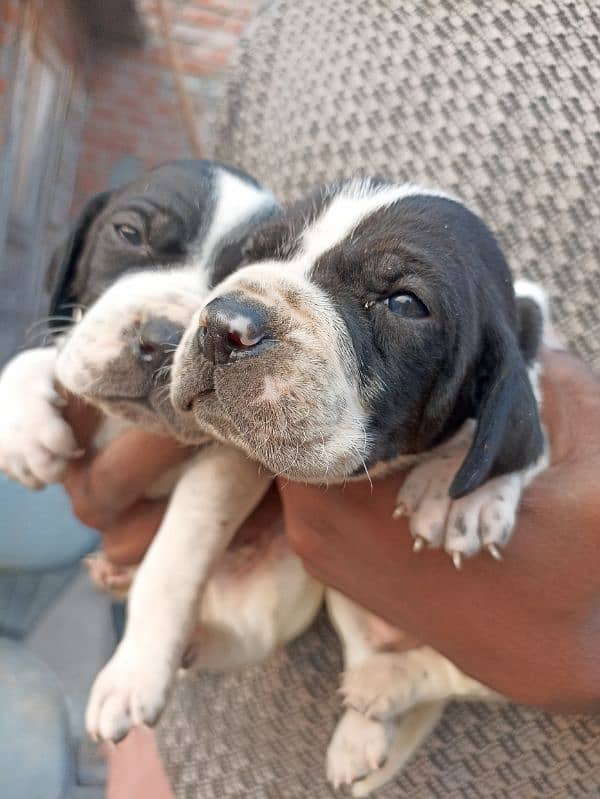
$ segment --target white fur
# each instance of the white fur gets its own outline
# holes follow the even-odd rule
[[[385,185],[374,189],[371,179],[355,179],[343,191],[337,194],[327,209],[302,235],[302,256],[296,261],[310,268],[316,259],[345,239],[351,236],[353,231],[363,220],[376,211],[401,199],[412,196],[435,196],[453,199],[450,195],[438,190],[425,188],[416,184],[408,183],[390,187]]]
[[[95,681],[86,716],[86,725],[91,737],[116,740],[125,735],[133,724],[154,723],[163,708],[170,685],[180,663],[187,639],[195,621],[195,610],[210,572],[242,522],[261,498],[269,483],[267,476],[261,480],[254,465],[235,449],[213,446],[195,456],[176,485],[164,520],[136,575],[129,597],[127,626],[124,637],[112,658]]]
[[[329,588],[326,592],[327,609],[342,643],[344,659],[344,672],[341,689],[346,710],[336,728],[327,753],[327,776],[334,787],[353,784],[354,796],[365,796],[389,780],[411,756],[439,718],[446,702],[451,696],[476,697],[492,696],[491,692],[461,672],[441,655],[427,647],[420,647],[401,652],[379,652],[381,644],[373,633],[373,619],[370,613],[336,591]],[[399,738],[404,746],[397,746]]]
[[[40,488],[47,484],[60,481],[69,460],[78,456],[81,452],[69,425],[64,420],[60,412],[65,403],[56,390],[54,383],[55,365],[57,352],[54,347],[26,351],[14,357],[7,365],[0,376],[0,470],[12,478],[31,488]]]
[[[193,260],[194,263],[210,264],[215,253],[215,249],[237,225],[241,224],[264,207],[266,197],[271,197],[265,189],[254,186],[250,183],[241,180],[226,170],[222,170],[218,172],[216,191],[219,199],[215,214],[211,222],[210,230],[203,238]]]

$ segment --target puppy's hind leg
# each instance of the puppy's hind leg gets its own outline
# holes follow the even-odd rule
[[[342,683],[342,691],[345,705],[361,713],[366,717],[386,721],[392,721],[416,706],[426,703],[445,701],[451,698],[494,700],[500,698],[495,693],[460,671],[456,666],[430,647],[421,646],[401,652],[376,652],[368,659],[345,672]]]
[[[431,733],[443,714],[446,702],[434,702],[419,705],[408,712],[401,718],[393,722],[387,758],[381,767],[353,785],[351,794],[358,799],[367,796],[387,783],[401,770]]]
[[[352,785],[353,796],[365,796],[392,778],[402,767],[429,733],[443,712],[444,701],[414,708],[401,719],[390,717],[383,719],[369,717],[350,705],[338,723],[327,752],[327,778],[336,788],[346,785]],[[336,591],[328,590],[326,594],[330,617],[340,636],[344,650],[345,672],[344,681],[357,670],[362,674],[369,675],[370,665],[379,655],[372,639],[373,617]]]

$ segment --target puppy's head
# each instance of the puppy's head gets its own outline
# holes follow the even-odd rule
[[[276,208],[273,197],[250,177],[213,161],[186,161],[163,164],[122,189],[91,198],[62,248],[56,253],[51,266],[55,310],[76,303],[85,306],[84,314],[62,341],[56,376],[70,391],[113,413],[147,426],[171,431],[189,438],[193,428],[173,410],[169,400],[168,380],[172,354],[195,308],[213,284],[240,262],[243,248],[255,224],[273,214]]]
[[[488,476],[518,469],[535,459],[543,445],[537,410],[519,343],[518,320],[510,273],[496,242],[482,221],[456,200],[418,187],[363,180],[342,183],[322,190],[308,202],[266,225],[255,238],[252,264],[231,275],[211,293],[205,306],[195,315],[176,353],[172,386],[173,403],[216,435],[232,440],[277,473],[315,482],[341,480],[403,455],[423,452],[445,439],[470,416],[479,420],[473,444],[452,486],[452,496],[460,496],[481,484]]]

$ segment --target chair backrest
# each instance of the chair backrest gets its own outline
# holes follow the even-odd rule
[[[590,2],[552,0],[542,3],[507,0],[453,2],[448,0],[273,0],[261,9],[243,37],[223,108],[217,157],[237,164],[267,184],[282,200],[294,199],[318,183],[359,171],[444,187],[465,199],[494,229],[515,273],[542,281],[551,294],[556,320],[571,345],[600,371],[600,50],[600,16]]]

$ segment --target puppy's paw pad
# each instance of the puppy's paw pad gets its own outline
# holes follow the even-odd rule
[[[354,710],[348,710],[338,724],[327,751],[327,778],[336,789],[345,786],[349,786],[382,767],[388,755],[389,745],[387,730],[382,723],[366,718]]]
[[[170,681],[169,669],[157,668],[155,662],[147,661],[143,664],[136,665],[135,661],[122,657],[117,653],[98,676],[93,686],[86,714],[86,728],[92,739],[117,742],[127,735],[131,727],[143,724],[152,726],[156,723],[165,705]]]

